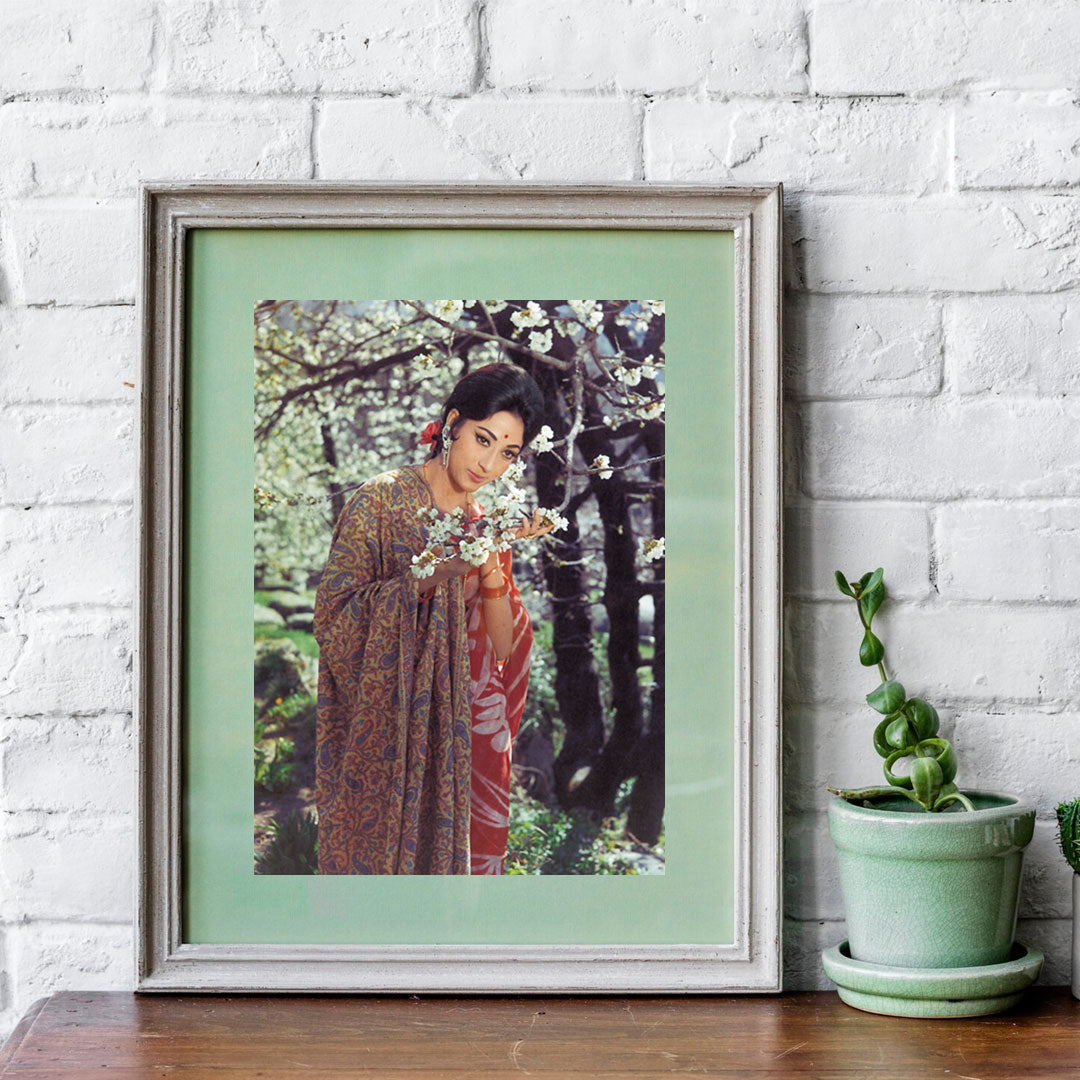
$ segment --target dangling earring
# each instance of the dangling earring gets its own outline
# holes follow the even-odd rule
[[[443,438],[443,443],[441,459],[444,469],[448,467],[450,452],[450,438],[448,432]]]

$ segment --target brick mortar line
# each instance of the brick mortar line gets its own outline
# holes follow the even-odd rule
[[[13,609],[13,613],[31,616],[41,614],[131,614],[134,602],[121,603],[70,602],[66,603],[37,606],[29,606],[25,603],[20,604],[17,608]]]
[[[117,508],[134,509],[134,500],[91,500],[64,502],[44,501],[38,500],[0,503],[0,511],[7,510],[17,510],[25,512],[35,509],[94,509]]]
[[[1052,297],[1069,297],[1080,300],[1080,293],[1076,286],[1068,286],[1057,289],[1038,290],[1004,289],[991,289],[976,291],[929,289],[922,291],[906,289],[882,290],[825,290],[801,288],[785,285],[784,297],[818,297],[848,299],[883,299],[960,300],[1004,299],[1013,298],[1035,300]]]
[[[835,497],[817,498],[800,493],[799,498],[786,504],[786,508],[794,509],[857,505],[864,506],[871,502],[886,508],[893,506],[899,509],[938,509],[946,505],[957,505],[978,504],[993,505],[1018,503],[1027,505],[1044,504],[1048,507],[1080,508],[1080,495],[1018,496],[997,497],[967,496],[944,499],[903,497],[862,500],[857,498]]]
[[[1070,298],[1074,301],[1080,300],[1080,289],[1075,285],[1043,290],[1019,289],[952,290],[931,289],[921,290],[906,289],[826,290],[784,285],[784,295],[786,299],[817,297],[832,299],[855,299],[870,300],[881,299],[944,300],[1039,299],[1055,297]],[[133,298],[115,298],[92,303],[56,299],[32,304],[0,303],[0,309],[15,310],[55,310],[62,311],[95,310],[103,308],[132,308],[137,305]],[[96,205],[94,198],[86,197],[85,206],[71,207],[76,210],[91,209]],[[23,201],[44,203],[56,197],[42,196]],[[124,196],[122,201],[135,202],[135,196]],[[457,181],[448,181],[448,186],[457,186]],[[522,182],[507,182],[507,186],[513,186]],[[595,181],[602,186],[604,181]]]
[[[1059,389],[1036,393],[1026,393],[1006,394],[983,391],[976,393],[964,393],[953,389],[941,388],[918,395],[910,392],[894,394],[868,394],[856,397],[785,394],[783,400],[790,405],[811,404],[838,404],[874,402],[913,402],[942,401],[959,403],[997,401],[1006,403],[1054,401],[1075,399],[1080,400],[1080,387],[1076,390]]]
[[[644,86],[619,87],[617,76],[593,87],[554,87],[545,81],[489,83],[485,68],[483,85],[455,92],[418,90],[409,84],[389,90],[372,88],[330,89],[316,82],[302,89],[200,90],[185,86],[147,86],[116,89],[72,88],[14,91],[0,99],[0,108],[22,104],[95,105],[119,99],[158,101],[223,102],[242,106],[260,102],[307,101],[315,94],[328,101],[430,100],[503,102],[536,99],[553,99],[621,101],[643,93],[657,101],[723,105],[756,105],[774,103],[783,105],[864,104],[895,108],[907,105],[947,108],[962,105],[991,104],[998,95],[1024,95],[1021,100],[1003,100],[1002,107],[1060,108],[1079,107],[1070,99],[1053,100],[1055,96],[1075,94],[1075,87],[1064,83],[1055,86],[1010,84],[983,86],[928,87],[922,90],[889,92],[792,90],[775,92],[730,91],[705,87],[709,73],[680,85],[656,89]]]
[[[1022,614],[1028,610],[1043,612],[1067,612],[1080,607],[1080,598],[1007,600],[988,598],[955,597],[933,591],[932,586],[928,585],[929,595],[889,594],[889,600],[893,605],[902,604],[906,611],[913,610],[935,612],[950,610],[962,611],[989,607],[1010,614]],[[783,599],[785,606],[805,608],[824,605],[837,607],[850,602],[843,599],[838,592],[836,600],[823,590],[820,594],[785,592]]]
[[[132,309],[137,306],[136,301],[124,299],[89,303],[85,302],[67,303],[58,302],[54,300],[21,304],[11,303],[0,304],[0,308],[11,310],[43,311],[54,310],[70,311],[75,310],[96,310],[116,308],[121,309]]]
[[[1080,718],[1080,698],[1060,699],[1049,699],[999,698],[973,699],[968,697],[940,698],[937,703],[941,709],[962,716],[1009,716],[1019,709],[1034,710],[1040,715],[1059,718],[1063,716]],[[783,710],[807,708],[836,710],[841,709],[869,709],[867,705],[854,697],[848,698],[796,699],[784,697],[782,701]],[[1000,711],[986,711],[988,703],[1000,707]],[[910,685],[915,685],[914,680],[908,680]],[[873,718],[867,715],[868,722]]]
[[[120,406],[134,405],[138,403],[135,391],[131,391],[131,395],[127,398],[111,399],[102,399],[96,398],[85,400],[74,399],[67,401],[45,402],[41,404],[52,409],[73,408],[78,408],[96,412]],[[0,401],[0,411],[12,409],[32,407],[32,403]]]
[[[76,917],[60,918],[53,917],[31,918],[25,919],[6,919],[0,918],[0,929],[19,929],[37,926],[92,926],[115,927],[131,930],[133,925],[132,920],[124,920],[80,919]]]
[[[103,398],[36,399],[0,398],[0,411],[9,408],[51,408],[57,406],[93,406],[91,407],[137,405],[138,401],[129,397]]]
[[[37,713],[18,713],[0,714],[0,718],[5,722],[14,721],[27,721],[45,723],[88,720],[115,722],[128,724],[132,721],[133,715],[130,711],[101,709],[102,710],[70,711],[60,711]]]
[[[1060,495],[1048,494],[1039,495],[979,494],[968,491],[936,496],[932,494],[902,495],[884,495],[862,496],[857,493],[812,495],[804,490],[800,490],[793,495],[788,505],[801,505],[804,501],[830,503],[835,502],[864,505],[901,503],[935,505],[965,504],[970,502],[1007,503],[1025,504],[1058,499],[1073,501],[1080,495],[1064,494]]]

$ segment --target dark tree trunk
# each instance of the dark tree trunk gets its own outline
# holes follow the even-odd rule
[[[569,522],[568,529],[554,536],[542,555],[543,573],[552,604],[553,648],[555,659],[555,693],[564,727],[564,743],[554,764],[555,794],[564,809],[576,804],[577,790],[571,790],[571,783],[581,768],[591,767],[604,745],[603,705],[600,682],[592,654],[594,628],[588,598],[577,513],[572,505],[564,513]],[[558,438],[564,437],[570,426],[559,373],[549,367],[535,367],[527,361],[522,365],[528,367],[543,391],[547,405],[546,418]],[[565,493],[565,478],[558,462],[542,454],[536,462],[538,504],[550,507],[560,506]]]
[[[654,601],[654,657],[652,666],[654,687],[650,696],[648,731],[639,742],[635,768],[637,778],[632,791],[626,831],[645,844],[655,844],[662,829],[666,798],[665,785],[665,690],[666,682],[665,659],[666,626],[665,617],[665,588],[662,582],[659,587],[652,590]],[[666,536],[665,514],[664,462],[656,462],[650,468],[650,477],[656,484],[651,500],[653,536]],[[646,444],[649,457],[657,457],[664,453],[664,430],[658,425],[650,425],[646,432]]]
[[[606,572],[604,603],[609,622],[608,659],[614,717],[611,733],[589,776],[580,789],[578,801],[605,817],[613,814],[619,786],[632,772],[636,747],[642,728],[642,706],[638,675],[640,665],[638,593],[635,545],[628,498],[624,486],[624,473],[617,472],[607,481],[594,475],[590,479],[604,531],[604,552]],[[579,443],[584,459],[589,462],[602,452],[614,458],[612,441],[606,432],[592,432],[581,435]]]
[[[331,469],[336,471],[338,464],[335,442],[332,433],[330,424],[324,422],[320,425],[320,429],[324,459]],[[345,499],[341,489],[341,485],[335,480],[331,480],[328,485],[331,496],[331,528],[335,525],[344,507]]]

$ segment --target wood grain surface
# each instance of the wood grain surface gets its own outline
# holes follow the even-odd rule
[[[0,1076],[36,1080],[90,1076],[198,1078],[296,1076],[333,1080],[356,1076],[482,1078],[533,1076],[627,1078],[684,1076],[833,1078],[892,1077],[976,1080],[1080,1077],[1080,1004],[1063,988],[1034,990],[1023,1005],[1006,1015],[968,1020],[914,1020],[873,1016],[847,1007],[832,993],[804,993],[773,997],[695,998],[388,998],[60,993],[34,1006],[0,1055]]]

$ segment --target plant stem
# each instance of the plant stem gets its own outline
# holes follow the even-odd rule
[[[855,601],[860,620],[865,630],[869,632],[870,628],[863,615],[860,597],[856,597]],[[877,665],[882,683],[889,680],[884,667],[883,659]]]

